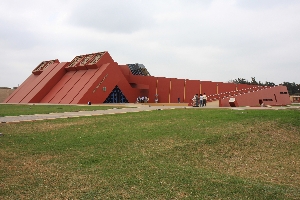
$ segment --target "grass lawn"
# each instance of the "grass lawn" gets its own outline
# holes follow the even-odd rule
[[[0,190],[0,199],[271,199],[300,199],[300,111],[296,109],[282,110],[245,110],[213,109],[177,109],[173,110],[159,110],[148,112],[132,113],[40,121],[5,124],[0,124]]]
[[[16,104],[18,105],[10,104],[0,104],[0,117],[7,116],[29,115],[36,114],[61,113],[64,112],[89,111],[94,110],[104,110],[114,108],[113,106],[91,106],[86,105],[82,106],[74,105],[37,105],[39,104],[33,105],[28,105]]]

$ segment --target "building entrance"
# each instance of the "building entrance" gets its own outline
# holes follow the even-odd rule
[[[107,98],[104,102],[105,103],[129,103],[128,101],[122,92],[118,87],[119,86],[115,86],[115,87],[112,92],[111,92]]]

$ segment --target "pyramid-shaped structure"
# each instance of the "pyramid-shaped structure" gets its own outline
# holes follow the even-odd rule
[[[90,101],[94,104],[107,103],[134,103],[138,97],[147,97],[150,103],[180,103],[191,103],[194,95],[204,93],[207,95],[209,101],[213,101],[218,100],[220,106],[257,106],[263,103],[270,105],[286,105],[291,103],[285,86],[267,87],[261,87],[254,85],[227,83],[198,80],[181,79],[151,76],[145,66],[139,63],[120,65],[114,61],[107,51],[88,54],[76,56],[69,62],[61,62],[57,59],[47,61],[43,61],[33,70],[31,74],[4,102],[7,103],[40,103],[63,104],[85,104]],[[229,103],[231,101],[236,103]]]

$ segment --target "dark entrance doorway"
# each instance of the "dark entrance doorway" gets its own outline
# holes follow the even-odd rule
[[[109,95],[104,102],[105,103],[129,103],[128,101],[122,92],[118,87],[119,86],[115,86],[115,87]]]

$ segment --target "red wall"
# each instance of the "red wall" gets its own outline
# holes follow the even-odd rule
[[[172,78],[170,79],[171,81],[171,90],[170,95],[171,99],[171,103],[176,103],[178,102],[178,98],[180,98],[180,102],[183,102],[184,100],[184,89],[185,81],[184,79],[180,79]]]
[[[85,86],[78,94],[73,100],[71,103],[74,104],[80,103],[81,104],[86,104],[89,100],[93,103],[103,103],[103,102],[106,98],[103,100],[104,97],[100,97],[104,95],[108,97],[109,93],[107,90],[103,92],[103,86],[104,88],[107,81],[108,75],[108,74],[106,70],[109,65],[109,63],[105,64],[103,64],[96,72],[94,75]]]
[[[162,103],[169,103],[170,86],[170,79],[168,78],[161,77],[157,77],[157,92],[159,101],[157,102]]]
[[[31,74],[14,92],[3,102],[8,103],[18,103],[30,92],[30,88],[32,83],[39,75],[37,75]]]
[[[35,98],[39,99],[39,100],[43,98],[42,96],[37,96],[40,89],[42,89],[42,87],[39,87],[40,82],[42,86],[43,84],[43,80],[55,67],[58,63],[53,63],[55,64],[51,64],[38,75],[34,75],[35,78],[31,78],[30,82],[26,83],[22,89],[17,92],[9,101],[9,103],[14,103],[14,101],[17,103],[30,103],[31,99],[35,97]],[[37,87],[38,87],[35,91],[34,89]],[[28,98],[25,97],[29,96],[28,97]]]
[[[128,66],[126,65],[119,65],[120,69],[122,72],[125,78],[129,81],[130,80],[129,75],[130,77],[131,72]]]
[[[237,84],[237,90],[244,90],[242,89],[246,90],[245,89],[254,87],[254,85],[241,84]]]
[[[56,84],[51,90],[49,87],[50,90],[46,96],[41,100],[41,103],[49,103],[56,95],[64,86],[72,77],[76,71],[68,71],[68,72],[64,74],[64,75]]]
[[[90,80],[95,74],[96,73],[98,69],[90,69],[86,70],[81,70],[86,72],[80,78],[74,85],[64,98],[60,101],[60,103],[65,104],[70,104],[74,99],[80,92]]]
[[[40,77],[44,76],[44,77],[34,88],[21,102],[22,103],[30,103],[39,102],[46,96],[49,91],[49,89],[53,87],[64,75],[66,72],[64,68],[68,63],[64,62],[62,63],[49,65],[40,75]]]
[[[53,99],[51,99],[50,103],[60,103],[61,101],[68,93],[80,79],[84,74],[87,71],[85,70],[79,70],[81,71],[76,71],[68,81],[63,86],[56,94]]]
[[[143,95],[148,97],[149,98],[149,102],[153,103],[155,102],[156,86],[156,82],[157,78],[152,76],[144,76],[134,75],[130,74],[129,78],[129,82],[133,84],[133,87],[135,87],[139,88],[139,84],[142,84],[142,86],[147,86],[149,89],[146,91],[142,89],[139,90],[140,93],[137,93],[135,97],[135,101],[138,96],[143,96]],[[134,85],[137,84],[136,86]]]
[[[218,82],[218,93],[234,92],[236,89],[236,84],[232,83],[226,83]]]
[[[205,81],[201,81],[201,93],[204,94],[204,93],[208,96],[213,95],[211,94],[216,94],[217,92],[217,82]]]
[[[283,86],[277,86],[275,87],[267,88],[262,90],[258,90],[240,95],[233,96],[232,98],[235,98],[236,102],[239,106],[260,106],[259,101],[259,100],[263,100],[264,105],[277,106],[291,104],[289,96],[287,93],[287,88]],[[229,107],[229,101],[230,97],[226,97],[228,98],[221,99],[220,102],[220,106],[225,107]]]
[[[8,97],[4,102],[11,103],[40,103],[86,104],[89,100],[93,103],[103,103],[114,88],[117,85],[130,103],[135,102],[138,96],[145,96],[149,97],[151,103],[155,102],[155,96],[158,94],[159,103],[177,103],[180,97],[180,102],[191,103],[191,100],[195,94],[205,93],[208,97],[208,101],[223,98],[219,104],[229,106],[229,97],[234,95],[240,106],[246,105],[253,106],[258,104],[260,99],[272,99],[266,103],[278,105],[289,104],[290,102],[285,86],[271,88],[259,87],[252,85],[228,83],[206,81],[182,79],[159,77],[136,75],[132,75],[130,70],[127,65],[119,65],[113,60],[108,52],[98,52],[98,53],[76,56],[71,62],[59,63],[59,60],[51,60],[56,64],[51,64],[46,68],[30,75],[19,88]],[[43,61],[47,63],[51,61]]]
[[[187,103],[191,103],[192,101],[192,99],[196,93],[197,94],[199,95],[200,91],[200,80],[192,80],[186,79],[185,82],[185,101],[183,102]]]
[[[88,94],[84,96],[87,96],[85,97],[90,99],[88,100],[94,103],[103,103],[108,96],[115,87],[117,85],[118,79],[113,76],[113,71],[112,64],[108,63],[109,64],[103,64],[100,69],[104,70],[103,71],[100,76],[99,75],[98,81],[94,82],[93,86],[89,90],[93,92],[92,93],[88,92]],[[106,91],[103,90],[103,87],[107,88],[106,89]],[[80,102],[83,103],[88,103],[86,102]],[[97,88],[98,84],[100,86]]]
[[[122,92],[129,102],[135,102],[136,97],[134,96],[139,95],[139,90],[131,88],[131,87],[121,70],[116,63],[109,63],[107,64],[103,64],[100,68],[95,74],[85,85],[71,103],[79,103],[83,104],[89,101],[93,103],[103,103],[115,87],[118,86]],[[106,90],[103,89],[106,88]]]
[[[146,78],[145,76],[145,81],[148,83],[149,87],[148,98],[149,96],[149,102],[155,103],[153,102],[155,102],[156,88],[156,81],[157,81],[156,77],[151,76],[147,76]],[[144,84],[146,84],[145,82]]]

